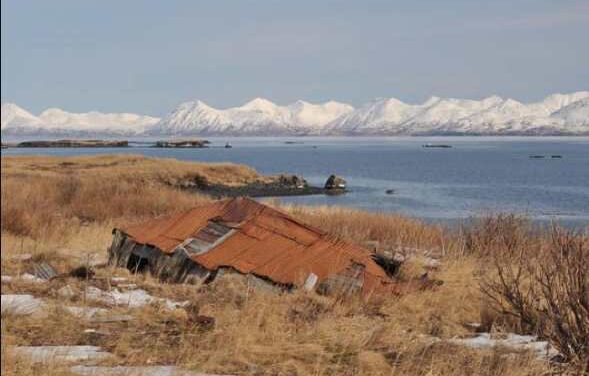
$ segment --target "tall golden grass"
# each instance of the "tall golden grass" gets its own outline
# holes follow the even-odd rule
[[[136,310],[120,309],[122,314],[130,312],[137,318],[129,323],[92,324],[82,323],[58,308],[64,304],[83,304],[56,297],[55,290],[67,284],[82,290],[87,282],[66,278],[39,285],[22,283],[2,284],[3,293],[27,292],[44,298],[54,306],[45,318],[2,317],[2,374],[34,375],[40,367],[13,358],[5,350],[11,345],[52,344],[91,344],[100,346],[118,356],[112,363],[131,365],[172,364],[195,370],[252,375],[534,375],[554,373],[555,367],[527,353],[511,353],[505,349],[475,350],[452,344],[446,339],[472,334],[469,323],[482,322],[489,330],[516,329],[516,325],[504,326],[508,319],[492,305],[478,287],[487,269],[490,254],[497,254],[512,242],[532,250],[550,240],[546,234],[532,230],[528,222],[510,217],[485,221],[461,232],[394,215],[376,214],[331,207],[313,208],[281,205],[282,209],[310,224],[357,243],[376,241],[382,249],[396,251],[422,249],[443,257],[440,268],[427,273],[445,283],[435,290],[412,291],[400,297],[372,297],[369,301],[357,299],[338,300],[298,291],[291,294],[276,295],[253,292],[241,278],[225,278],[199,289],[192,286],[162,284],[148,275],[130,276],[126,270],[105,268],[96,270],[100,278],[123,274],[154,295],[193,302],[198,313],[215,317],[216,328],[206,331],[194,323],[189,310],[166,311],[156,306]],[[88,254],[106,255],[113,225],[182,210],[211,199],[179,188],[179,182],[191,179],[240,183],[263,178],[249,168],[234,165],[211,166],[129,156],[72,158],[2,158],[2,192],[1,219],[2,275],[24,272],[25,265],[11,257],[20,253],[31,253],[36,257],[48,260],[60,271],[64,272],[83,264]],[[417,258],[404,264],[404,273],[417,276],[425,271]],[[67,368],[55,367],[50,369],[51,375],[69,374]],[[84,335],[86,327],[107,333],[99,336]],[[557,368],[558,372],[573,373],[581,371],[574,368]]]

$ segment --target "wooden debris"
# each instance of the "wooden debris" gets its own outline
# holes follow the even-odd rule
[[[35,263],[31,265],[32,273],[33,275],[44,280],[50,280],[58,276],[57,272],[49,263],[45,262],[38,262],[40,263]]]

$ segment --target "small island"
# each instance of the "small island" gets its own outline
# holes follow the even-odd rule
[[[128,141],[124,140],[73,140],[65,139],[63,140],[54,140],[24,141],[16,144],[15,147],[20,148],[82,148],[91,147],[100,148],[123,147],[128,147],[129,145]]]
[[[422,145],[423,148],[452,148],[452,146],[451,145],[443,144],[435,144],[427,143]]]
[[[155,143],[154,147],[159,148],[207,148],[211,141],[206,140],[194,139],[189,140],[162,140]]]

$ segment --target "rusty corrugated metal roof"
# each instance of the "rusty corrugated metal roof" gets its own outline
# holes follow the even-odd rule
[[[152,245],[165,253],[171,253],[180,246],[193,244],[193,247],[185,247],[191,259],[211,271],[221,267],[230,267],[242,273],[250,273],[287,285],[302,286],[310,273],[315,274],[320,282],[335,275],[346,275],[356,265],[362,265],[363,291],[366,293],[374,291],[395,291],[395,285],[382,268],[373,261],[369,250],[334,238],[320,230],[307,225],[282,212],[247,198],[234,198],[196,207],[186,212],[154,220],[138,225],[127,227],[120,229],[139,243]]]

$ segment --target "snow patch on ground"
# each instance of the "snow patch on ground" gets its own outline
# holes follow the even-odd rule
[[[144,290],[140,289],[121,292],[117,288],[107,292],[92,286],[86,290],[86,298],[90,300],[97,301],[110,305],[117,306],[126,306],[130,308],[137,308],[156,303],[157,304],[163,304],[164,307],[171,310],[187,306],[189,303],[188,301],[178,302],[163,298],[153,297]]]
[[[94,346],[87,346],[84,345],[80,346],[19,346],[11,349],[15,355],[19,356],[26,357],[33,363],[50,363],[55,362],[59,363],[92,362],[96,362],[111,357],[111,353],[103,351],[100,347]]]
[[[34,297],[34,296],[26,294],[18,295],[20,294],[3,294],[1,297],[1,315],[8,315],[20,316],[33,315],[45,315],[46,304],[40,299]]]
[[[223,376],[185,370],[175,366],[119,366],[111,367],[89,366],[75,366],[70,368],[73,373],[83,376],[146,376]]]
[[[547,342],[538,340],[537,336],[525,335],[519,335],[511,333],[498,337],[489,333],[481,333],[471,338],[455,339],[450,340],[450,342],[466,346],[472,348],[479,349],[499,347],[506,347],[514,350],[531,351],[535,353],[540,358],[551,358],[559,353]]]

